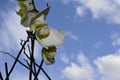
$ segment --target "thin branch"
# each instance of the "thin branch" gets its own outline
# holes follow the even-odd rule
[[[41,68],[41,69],[45,75],[46,75],[49,80],[52,80],[42,67]]]
[[[1,72],[0,73],[0,80],[4,80],[3,79]]]
[[[37,77],[40,72],[41,69],[42,71],[46,76],[49,80],[51,80],[49,76],[42,67],[43,63],[43,62],[42,60],[40,66],[34,61],[33,60],[34,63],[39,69],[37,73],[33,72],[33,69],[32,72],[34,75],[36,80],[37,78]],[[28,66],[25,65],[26,64],[24,64],[20,61],[18,60],[19,63],[28,69],[31,69],[28,67],[29,65],[30,67],[30,65],[27,60],[24,59],[27,64]],[[1,51],[0,52],[3,53],[4,53],[10,56],[15,59],[16,59],[14,56],[7,52]]]
[[[46,76],[49,80],[51,80],[51,78],[49,76],[42,67],[43,63],[43,61],[42,59],[40,66],[34,61],[34,63],[39,69],[35,76],[34,80],[37,80],[37,77],[40,72],[41,69],[42,71]],[[27,60],[27,62],[28,62],[28,61]]]
[[[8,69],[6,72],[8,75],[6,78],[6,79],[9,78],[9,77],[13,70],[17,62],[18,62],[25,67],[30,71],[29,78],[29,80],[32,80],[32,72],[34,76],[34,80],[38,80],[38,78],[37,78],[40,72],[41,69],[42,71],[45,75],[46,75],[49,80],[51,80],[49,76],[42,67],[43,63],[43,59],[40,64],[40,65],[37,64],[34,59],[34,40],[35,42],[34,34],[30,35],[32,33],[30,32],[26,41],[24,41],[24,43],[21,42],[22,47],[19,52],[17,56],[18,57],[15,57],[9,53],[8,53],[1,51],[0,52],[7,54],[13,58],[15,59],[15,61],[12,66],[9,72],[8,73]],[[22,52],[23,50],[24,52],[24,54],[28,57],[26,58],[30,59],[30,63],[31,64],[27,63],[28,65],[28,66],[22,63],[19,59],[20,55]],[[28,39],[31,38],[31,51],[29,46],[28,44],[28,49],[30,54],[30,58],[26,53],[25,51],[25,47],[26,43],[30,40]],[[1,80],[3,80],[1,73],[0,72],[0,76]],[[33,66],[34,63],[34,72],[32,67]],[[36,71],[36,67],[38,67],[38,71]],[[6,64],[6,68],[7,70],[7,66]],[[27,62],[29,61],[25,61]]]
[[[36,68],[35,59],[33,59],[33,64],[34,62],[33,66],[34,64],[34,72],[36,75]],[[31,55],[32,55],[29,44],[26,46],[28,46],[28,50],[30,54]],[[28,59],[30,59],[29,57]],[[34,57],[33,56],[33,58],[34,58]]]
[[[30,65],[29,63],[28,60],[24,59],[24,60],[27,64],[29,67]]]
[[[26,50],[25,47],[23,52],[28,59],[30,59],[30,58],[27,54],[25,50]]]
[[[27,64],[28,66],[26,66],[26,65],[19,60],[17,60],[20,64],[29,70],[31,69],[28,67],[29,65],[30,66],[27,60],[24,59]],[[16,58],[12,55],[9,53],[8,52],[0,51],[0,52],[8,55],[14,59],[16,60]],[[35,74],[32,69],[33,76],[34,75],[35,77]]]
[[[11,68],[8,74],[9,77],[14,68],[21,54],[21,53],[23,50],[26,44],[29,40],[29,38],[27,38],[27,39],[22,46],[22,47],[19,52]]]
[[[35,59],[33,59],[33,64],[34,70],[35,76],[37,72],[36,70],[36,66]]]
[[[31,56],[31,52],[29,44],[27,45],[28,49],[28,50]]]
[[[31,49],[30,62],[30,71],[29,76],[29,80],[32,80],[32,71],[33,69],[32,68],[34,60],[34,50],[35,40],[34,38],[35,34],[34,36],[33,31],[30,37],[31,39]]]
[[[36,65],[39,69],[36,75],[34,80],[38,78],[37,77],[40,72],[41,69],[42,71],[46,76],[49,80],[51,80],[51,78],[49,76],[42,67],[43,63],[43,61],[42,59],[40,66],[36,63],[35,62]]]
[[[4,80],[9,80],[8,70],[8,66],[6,62],[5,64],[5,68],[6,72],[6,79]]]
[[[14,56],[7,52],[1,51],[0,52],[8,55],[11,57],[16,60],[16,58]],[[18,59],[17,61],[23,66],[28,69],[30,68],[27,66]]]
[[[21,46],[23,46],[23,41],[25,40],[20,39],[21,42],[20,43]]]
[[[41,68],[43,64],[43,58],[42,60],[38,70],[34,79],[37,79],[38,75],[40,72]]]

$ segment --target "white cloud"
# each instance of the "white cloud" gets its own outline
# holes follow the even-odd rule
[[[60,0],[63,4],[67,4],[71,2],[71,0]]]
[[[70,62],[68,57],[64,54],[63,53],[60,57],[62,62],[63,62],[67,64]]]
[[[94,80],[93,77],[93,72],[92,68],[87,59],[81,52],[78,56],[78,60],[80,64],[81,65],[79,65],[75,63],[71,62],[71,65],[66,67],[65,68],[63,71],[64,78],[65,77],[66,77],[70,80]]]
[[[19,46],[20,40],[21,39],[26,39],[27,34],[26,33],[26,29],[22,26],[20,24],[20,17],[17,16],[15,12],[15,9],[12,10],[11,8],[10,10],[6,11],[7,12],[1,11],[1,17],[3,21],[1,22],[2,28],[0,31],[1,41],[0,39],[0,44],[3,44],[0,46],[5,46],[2,48],[10,49],[17,48]]]
[[[101,47],[103,43],[103,41],[101,41],[97,42],[94,46],[94,48],[98,48],[97,49]]]
[[[24,80],[28,80],[29,76],[28,75],[30,74],[23,74],[22,72],[22,74],[18,72],[12,77],[12,80],[22,80],[20,79]]]
[[[78,42],[79,38],[71,32],[70,31],[66,31],[65,35],[66,33],[66,37],[67,36],[74,40],[77,40]]]
[[[103,18],[107,20],[109,22],[117,23],[120,24],[120,10],[119,6],[120,8],[120,3],[118,3],[118,0],[91,0],[93,1],[87,0],[75,0],[77,1],[81,4],[87,9],[90,11],[91,11],[92,14],[94,18]]]
[[[119,49],[114,55],[109,55],[101,57],[98,57],[94,62],[97,66],[99,72],[101,76],[101,80],[120,80],[120,55],[117,54],[120,54],[120,53]]]
[[[120,46],[120,33],[113,33],[111,36],[112,41],[113,39],[112,45],[115,46]]]
[[[84,8],[82,7],[77,7],[76,10],[76,14],[81,17],[84,16]]]
[[[117,51],[112,54],[106,55],[107,56],[98,57],[94,60],[92,62],[97,66],[95,67],[91,66],[91,64],[90,64],[88,59],[87,58],[83,53],[84,52],[81,52],[78,54],[76,60],[77,58],[78,63],[76,62],[70,62],[72,63],[68,66],[66,66],[62,72],[63,72],[64,77],[68,78],[68,80],[93,80],[97,79],[102,80],[120,80],[120,75],[119,77],[120,73],[120,49],[117,50]],[[95,71],[96,69],[97,67],[97,72]]]
[[[27,74],[23,72],[21,72],[15,71],[14,76],[13,74],[11,80],[29,80],[29,71]],[[38,78],[40,80],[46,80],[44,76],[43,75],[39,75]],[[34,78],[34,77],[33,76],[33,78]]]
[[[70,0],[72,1],[68,0],[62,0],[62,3],[68,3],[72,2],[73,4],[73,2],[77,4],[74,5],[77,6],[76,9],[76,13],[78,16],[82,16],[89,10],[92,14],[93,18],[98,19],[102,19],[100,18],[104,19],[109,23],[113,23],[120,24],[120,1],[118,0]]]
[[[120,55],[120,47],[119,50],[118,48],[114,54],[119,55]]]
[[[80,66],[89,67],[90,67],[89,61],[88,60],[86,56],[85,58],[85,54],[84,56],[83,52],[79,52],[78,56],[77,54],[77,58],[78,62],[82,65]]]
[[[14,0],[9,0],[10,2],[15,3],[17,2]]]

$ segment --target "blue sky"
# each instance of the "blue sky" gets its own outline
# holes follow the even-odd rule
[[[58,46],[56,58],[56,63],[52,65],[46,66],[44,63],[44,69],[46,70],[53,80],[120,80],[120,26],[120,1],[118,0],[35,0],[36,6],[40,10],[45,8],[46,6],[46,2],[50,3],[51,8],[46,20],[49,26],[58,29],[63,29],[65,32],[65,40],[63,45],[59,46]],[[20,17],[15,14],[15,10],[18,10],[18,6],[16,2],[13,0],[1,0],[0,3],[0,37],[1,35],[0,44],[0,50],[9,52],[15,55],[18,53],[16,52],[20,49],[19,42],[20,44],[20,39],[26,39],[26,28],[20,25]],[[14,70],[15,75],[12,75],[11,78],[13,80],[21,80],[21,76],[23,80],[27,80],[28,78],[27,71],[26,69],[22,69],[23,67],[18,64],[15,71]],[[4,71],[4,62],[9,62],[9,67],[12,63],[13,59],[6,55],[0,54],[0,70]],[[41,52],[40,54],[41,49],[40,45],[39,45],[36,40],[35,56],[37,61],[41,60]],[[47,80],[45,76],[41,73],[39,77],[40,77],[41,80]],[[24,58],[24,55],[22,55],[21,58]]]

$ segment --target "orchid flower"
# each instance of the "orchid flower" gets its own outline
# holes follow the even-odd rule
[[[25,27],[29,27],[31,23],[32,18],[38,13],[38,11],[35,7],[33,0],[17,0],[18,2],[18,4],[20,7],[19,11],[15,12],[21,17],[21,24]]]
[[[45,20],[46,15],[44,13],[42,14],[37,18],[35,19],[31,26],[31,28],[34,32],[35,30],[35,35],[38,42],[41,46],[46,48],[50,46],[57,46],[61,45],[64,41],[64,31],[63,30],[59,30],[52,28],[48,26]]]
[[[48,49],[47,49],[43,47],[42,50],[42,56],[43,60],[45,63],[45,64],[49,65],[54,63],[55,62],[55,58],[54,57],[56,54],[56,47],[54,46],[50,46],[52,47],[48,47]]]
[[[64,41],[64,32],[63,30],[59,30],[49,27],[45,20],[50,8],[48,5],[47,8],[42,11],[38,11],[35,7],[33,0],[17,0],[20,7],[20,9],[17,13],[21,18],[21,24],[25,27],[30,27],[31,30],[35,32],[35,36],[39,44],[43,47],[42,50],[42,57],[46,65],[47,64],[53,64],[55,61],[54,57],[56,53],[56,46],[57,46],[61,45]]]

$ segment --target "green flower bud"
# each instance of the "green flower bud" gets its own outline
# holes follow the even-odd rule
[[[43,47],[42,50],[42,57],[45,64],[49,65],[54,63],[55,62],[55,58],[54,57],[56,54],[56,47],[54,46],[49,46],[51,47],[47,47],[49,48],[47,49]]]

